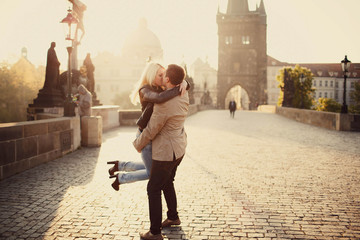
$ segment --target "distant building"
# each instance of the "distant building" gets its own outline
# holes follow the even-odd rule
[[[343,103],[344,85],[344,78],[340,63],[320,63],[308,64],[296,63],[298,64],[281,62],[269,56],[268,57],[267,82],[268,90],[267,88],[268,96],[268,104],[273,105],[277,104],[280,92],[279,83],[275,78],[279,74],[279,70],[285,67],[293,67],[296,65],[309,69],[314,74],[313,85],[314,90],[315,88],[314,99],[317,100],[320,98],[332,98],[341,104]],[[350,93],[354,90],[354,83],[360,81],[360,63],[352,63],[349,71],[349,75],[347,79],[346,94],[346,103],[349,105],[354,104],[350,97]]]
[[[139,79],[148,59],[161,62],[163,59],[163,50],[159,39],[153,32],[148,29],[146,20],[141,18],[138,28],[126,38],[126,40],[122,49],[122,54],[118,56],[108,52],[104,52],[99,54],[92,59],[95,69],[94,75],[95,77],[95,90],[98,98],[102,104],[109,105],[114,105],[113,101],[116,95],[125,94],[129,94],[133,89],[134,85]]]
[[[278,100],[280,93],[279,82],[277,81],[276,77],[279,73],[280,70],[285,67],[290,65],[290,64],[283,62],[281,62],[269,56],[268,55],[267,62],[267,97],[268,97],[267,101],[269,105],[277,105]]]
[[[21,77],[21,84],[24,84],[28,86],[35,91],[36,91],[42,88],[45,80],[45,67],[43,66],[39,66],[37,67],[29,61],[27,53],[27,49],[28,48],[24,47],[21,50],[21,54],[19,60],[13,64],[11,68],[15,71],[17,75]]]
[[[329,64],[298,64],[299,66],[308,68],[314,74],[313,87],[316,89],[314,97],[315,99],[324,98],[331,98],[335,100],[341,104],[343,103],[344,85],[344,77],[342,69],[340,63],[333,63]],[[348,77],[346,83],[346,101],[347,105],[355,104],[350,97],[350,93],[354,90],[354,83],[360,81],[360,63],[352,63],[349,70]]]
[[[193,78],[194,82],[194,94],[195,104],[201,104],[201,100],[204,95],[208,90],[212,101],[212,105],[216,107],[217,97],[217,71],[213,68],[211,67],[207,61],[207,59],[205,62],[199,58],[198,57],[190,67],[189,70],[189,75]]]

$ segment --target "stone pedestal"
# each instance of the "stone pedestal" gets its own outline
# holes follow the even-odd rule
[[[29,121],[38,120],[56,118],[65,116],[64,115],[64,108],[62,107],[30,107],[30,104],[29,107],[27,109],[27,120]]]
[[[61,91],[58,89],[48,88],[44,88],[39,90],[38,96],[35,100],[34,98],[33,104],[29,104],[29,107],[63,107],[64,105],[64,100]]]
[[[96,92],[93,92],[92,95],[92,106],[102,106],[102,105],[98,99],[97,100],[97,96]]]
[[[60,114],[59,113],[58,109],[62,108],[62,112],[63,114],[64,100],[61,91],[57,89],[49,88],[42,88],[44,89],[40,89],[37,98],[33,100],[33,103],[28,105],[27,112],[27,120],[29,121],[33,120],[37,120],[36,117],[37,114],[48,113],[47,110],[51,109],[55,109],[57,113],[53,112],[50,113]]]
[[[102,117],[100,116],[83,116],[85,117],[81,117],[81,145],[85,147],[100,147],[102,143]]]
[[[112,128],[118,127],[120,126],[119,119],[119,106],[115,105],[104,105],[102,106],[98,106],[92,107],[92,115],[97,116],[101,116],[102,118],[103,131],[106,131]]]

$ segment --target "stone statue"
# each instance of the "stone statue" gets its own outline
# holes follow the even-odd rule
[[[94,87],[95,83],[94,76],[94,72],[95,68],[92,62],[90,57],[90,53],[88,53],[83,63],[83,64],[86,68],[88,82],[87,83],[87,89],[91,92],[89,93],[94,94]]]
[[[204,105],[212,105],[212,98],[211,98],[209,90],[206,90],[201,98],[201,104]]]
[[[190,84],[190,88],[188,92],[189,96],[189,102],[190,104],[194,104],[195,102],[194,93],[195,85],[193,79],[193,78],[188,75],[187,67],[185,64],[184,68],[186,73],[185,80]]]
[[[60,82],[59,69],[60,63],[58,60],[55,50],[55,46],[56,46],[55,42],[52,42],[47,54],[47,59],[45,76],[45,80],[43,88],[39,90],[38,95],[36,99],[34,99],[33,104],[29,104],[28,113],[28,120],[34,120],[36,113],[43,112],[43,108],[63,107],[64,103],[64,99],[60,87]]]
[[[77,102],[79,109],[78,107],[79,114],[81,117],[84,116],[91,116],[92,114],[92,108],[91,110],[92,104],[92,96],[90,92],[86,88],[83,84],[80,84],[78,87],[79,97],[79,101]]]
[[[55,51],[56,43],[52,42],[47,54],[47,61],[45,77],[45,81],[43,89],[58,89],[59,87],[59,70],[60,62],[59,62]]]

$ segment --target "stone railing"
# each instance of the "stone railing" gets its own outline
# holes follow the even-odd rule
[[[276,113],[276,108],[278,108],[274,105],[259,105],[257,109],[258,111],[272,113]]]
[[[102,118],[102,127],[103,131],[106,131],[113,128],[118,127],[119,127],[119,113],[118,115],[119,110],[119,106],[115,105],[106,105],[102,106],[98,106],[92,107],[92,115],[95,116],[101,116]]]
[[[102,119],[102,130],[105,131],[117,127],[119,127],[119,116],[118,112],[119,110],[119,106],[115,105],[103,105],[101,106],[96,106],[92,107],[92,116],[100,116]],[[47,108],[43,109],[43,112],[39,113],[35,113],[32,115],[35,121],[36,120],[50,119],[62,117],[64,115],[63,110],[63,108],[57,108],[53,107],[55,108]],[[79,109],[75,108],[75,113],[77,117],[78,115],[78,110]]]
[[[118,113],[119,117],[119,122],[120,126],[135,126],[136,124],[137,119],[141,116],[141,110],[139,109],[122,109],[121,111],[120,109]]]
[[[63,156],[68,153],[77,150],[80,146],[91,147],[97,147],[101,146],[102,136],[102,132],[120,126],[118,110],[119,106],[100,106],[98,107],[93,107],[93,116],[89,117],[83,117],[80,124],[80,117],[60,117],[64,114],[60,112],[58,108],[50,109],[50,111],[34,114],[34,121],[0,124],[0,180],[8,177],[36,166]]]
[[[262,105],[258,107],[258,111],[275,113],[280,115],[300,122],[317,126],[333,130],[342,131],[360,131],[360,117],[359,115],[324,112],[312,110],[293,108],[281,107],[269,105]]]
[[[77,149],[80,145],[81,140],[80,133],[80,117],[60,117],[58,118],[24,122],[0,124],[0,180],[31,168],[43,163],[53,160]]]
[[[60,117],[59,114],[49,113],[36,114],[35,119],[42,119],[40,120],[14,123],[8,123],[0,124],[0,180],[21,172],[41,164],[63,156],[68,153],[77,150],[80,146],[93,147],[97,147],[101,146],[102,132],[120,126],[135,126],[137,120],[141,113],[141,110],[119,110],[119,106],[98,106],[92,108],[93,117],[83,117],[81,121],[82,129],[80,129],[80,117]],[[198,105],[191,105],[189,108],[189,116],[201,110]]]

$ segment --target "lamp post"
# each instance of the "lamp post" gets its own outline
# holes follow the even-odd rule
[[[71,61],[71,53],[72,53],[75,36],[76,28],[78,21],[72,14],[70,9],[69,8],[67,16],[60,22],[65,24],[65,33],[66,35],[65,40],[69,41],[69,46],[67,47],[68,57],[68,62],[67,83],[67,95],[64,104],[64,116],[75,116],[75,106],[73,102],[72,103],[71,90],[71,80],[72,76]]]
[[[301,109],[305,108],[304,107],[304,84],[305,80],[304,75],[305,74],[301,73],[300,78],[300,84],[301,88],[300,86],[301,94]]]
[[[347,56],[346,54],[344,60],[341,61],[341,64],[344,77],[344,83],[343,100],[343,104],[341,109],[341,113],[348,113],[348,110],[346,102],[346,80],[348,76],[347,75],[350,67],[351,61],[350,62],[347,58]]]

